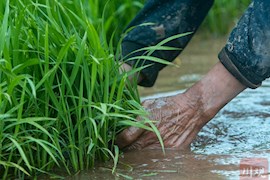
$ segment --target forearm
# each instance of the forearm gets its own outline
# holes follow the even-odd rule
[[[235,97],[246,88],[243,84],[241,84],[219,61],[200,81],[195,84],[185,92],[185,94],[191,102],[198,103],[201,105],[202,116],[204,116],[207,118],[202,118],[206,123],[215,116],[218,111],[222,108]],[[181,99],[178,100],[181,101]]]

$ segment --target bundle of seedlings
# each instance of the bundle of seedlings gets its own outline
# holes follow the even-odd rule
[[[120,131],[129,126],[135,126],[159,133],[152,122],[146,118],[147,112],[141,107],[136,85],[128,80],[128,76],[140,70],[136,69],[127,73],[119,73],[119,61],[121,52],[120,45],[114,46],[114,36],[108,37],[108,31],[112,31],[108,27],[112,20],[103,15],[95,18],[93,14],[93,10],[98,2],[94,0],[70,1],[62,0],[8,0],[0,2],[0,35],[1,39],[0,44],[0,177],[4,179],[17,177],[18,178],[36,177],[41,174],[48,173],[53,169],[59,167],[69,173],[74,173],[80,170],[93,167],[96,161],[105,161],[112,158],[116,166],[119,153],[118,147],[114,144],[116,136]],[[141,116],[141,121],[136,120],[137,116]]]

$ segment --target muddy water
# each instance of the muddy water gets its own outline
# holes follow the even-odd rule
[[[255,90],[246,90],[219,112],[213,120],[204,127],[192,144],[190,151],[183,151],[167,150],[165,155],[159,150],[151,150],[136,152],[129,152],[122,155],[120,159],[119,167],[114,175],[110,174],[111,163],[101,165],[90,171],[85,171],[70,179],[168,179],[199,180],[218,179],[244,179],[244,176],[239,176],[240,172],[250,174],[246,169],[241,167],[246,163],[247,158],[252,158],[250,162],[253,166],[253,173],[260,174],[262,179],[269,179],[269,170],[266,166],[270,159],[270,81],[265,81],[263,86]],[[141,95],[149,98],[170,95],[180,92],[189,87],[203,76],[217,60],[216,55],[224,43],[224,39],[205,40],[199,39],[195,39],[181,56],[181,68],[169,67],[161,72],[155,87],[148,89],[140,88]],[[179,58],[175,63],[180,64]],[[154,96],[147,96],[154,94]]]

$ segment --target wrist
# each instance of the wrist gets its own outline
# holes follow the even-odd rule
[[[185,96],[189,99],[189,101],[199,105],[201,107],[197,111],[201,114],[202,118],[206,123],[214,117],[219,111],[222,108],[235,97],[246,88],[246,87],[239,82],[235,77],[231,75],[227,69],[220,63],[217,63],[205,77],[195,84],[185,92]]]

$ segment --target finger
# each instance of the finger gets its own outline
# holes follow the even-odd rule
[[[118,148],[123,148],[131,144],[138,139],[145,130],[140,128],[134,127],[130,127],[124,130],[118,135],[117,134],[116,140],[116,144],[120,147]]]
[[[134,142],[138,140],[138,139],[146,130],[140,128],[134,127],[130,127],[121,132],[116,138],[116,143],[119,147],[120,148],[124,148],[133,144],[133,146],[135,146]],[[142,103],[143,107],[149,112],[151,112],[151,106],[155,101],[155,99],[151,99],[153,100],[147,100],[143,102]],[[144,144],[144,140],[140,141],[138,141],[136,145],[137,148],[134,149],[140,149],[138,148],[145,145],[138,145],[138,142]],[[139,121],[141,121],[141,118],[139,117],[136,119]],[[143,136],[145,136],[144,134]]]
[[[156,134],[150,131],[145,131],[138,139],[128,146],[127,145],[126,150],[139,150],[143,149],[148,146],[152,144],[157,144],[155,143],[159,142],[157,137]]]

